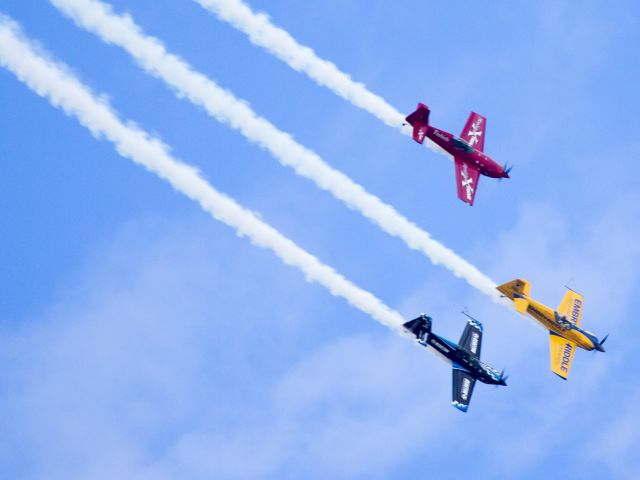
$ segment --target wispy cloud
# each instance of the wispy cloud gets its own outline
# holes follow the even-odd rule
[[[628,361],[628,356],[635,348],[635,340],[625,340],[628,330],[633,327],[627,320],[633,309],[639,277],[636,267],[640,258],[640,249],[634,239],[640,234],[638,222],[627,224],[638,201],[637,194],[614,198],[600,193],[603,211],[578,217],[545,203],[531,203],[522,206],[513,226],[499,237],[488,254],[500,253],[494,266],[494,273],[505,280],[519,275],[532,281],[532,296],[553,307],[558,304],[564,292],[563,285],[573,277],[572,287],[586,295],[582,327],[601,336],[611,333],[606,354],[577,351],[569,380],[563,383],[549,371],[548,336],[543,329],[522,325],[519,316],[480,310],[480,318],[491,318],[492,331],[498,328],[496,321],[500,319],[499,335],[492,336],[494,354],[508,358],[513,380],[509,387],[511,395],[530,399],[527,405],[515,404],[509,415],[526,415],[535,420],[527,429],[513,430],[504,425],[491,441],[492,463],[506,478],[526,472],[544,472],[548,463],[553,463],[559,475],[572,476],[587,465],[590,471],[598,472],[603,469],[602,458],[611,464],[603,472],[620,472],[619,478],[633,478],[625,464],[628,459],[628,443],[638,425],[622,427],[630,418],[624,408],[611,408],[611,405],[627,404],[627,398],[636,398],[640,393],[638,386],[620,382],[617,372],[625,369],[625,375],[635,375],[638,367],[623,367]],[[569,448],[570,442],[592,435],[594,443],[579,449]],[[558,426],[574,425],[567,431]],[[605,442],[616,447],[604,448]],[[507,435],[511,442],[503,441]]]
[[[317,186],[332,193],[335,197],[343,201],[351,208],[358,211],[384,231],[403,240],[409,247],[422,253],[436,265],[442,265],[497,302],[507,305],[495,290],[495,283],[474,266],[453,251],[434,239],[425,231],[345,175],[329,166],[316,154],[298,143],[288,134],[279,130],[264,118],[257,115],[245,102],[238,99],[205,76],[197,72],[180,58],[168,52],[160,41],[143,33],[130,16],[114,14],[110,5],[94,0],[50,0],[54,5],[83,27],[96,34],[105,42],[115,44],[127,50],[147,72],[165,81],[181,96],[204,108],[211,116],[237,130],[249,140],[268,150],[283,164],[292,167],[298,174],[314,181]]]
[[[231,227],[241,236],[247,236],[255,246],[271,250],[286,264],[296,267],[304,273],[307,279],[324,286],[334,295],[342,297],[355,307],[367,313],[381,323],[403,334],[401,315],[388,307],[370,293],[361,289],[294,243],[227,196],[216,190],[193,168],[176,159],[170,154],[167,146],[132,124],[124,124],[105,101],[98,98],[65,67],[39,54],[33,46],[21,33],[16,23],[6,18],[0,18],[0,64],[12,72],[34,92],[48,99],[50,103],[76,118],[97,137],[104,137],[114,144],[119,154],[143,166],[171,184],[173,188],[196,202],[216,219]]]
[[[391,335],[357,335],[303,345],[292,341],[287,355],[282,355],[284,338],[293,338],[285,316],[286,312],[315,310],[324,300],[301,284],[295,295],[252,296],[248,305],[246,271],[254,271],[254,281],[294,281],[263,264],[254,265],[251,258],[234,258],[230,266],[220,252],[234,246],[235,238],[211,239],[211,228],[202,221],[169,220],[158,226],[135,220],[98,249],[81,272],[74,272],[71,291],[11,333],[0,331],[0,379],[11,395],[0,395],[0,418],[3,422],[3,437],[0,441],[0,473],[11,472],[13,478],[209,478],[278,478],[298,476],[309,478],[351,478],[355,475],[379,476],[416,452],[438,431],[415,420],[428,418],[433,427],[458,413],[448,406],[448,392],[416,380],[416,372],[404,366],[434,359]],[[310,314],[304,321],[307,330],[324,321]],[[270,331],[287,332],[271,339]]]

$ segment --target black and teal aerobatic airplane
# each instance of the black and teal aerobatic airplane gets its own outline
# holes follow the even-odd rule
[[[476,379],[487,384],[502,385],[506,386],[506,378],[503,372],[498,371],[480,361],[480,354],[482,338],[482,324],[468,315],[468,322],[462,334],[459,344],[454,343],[442,337],[435,334],[431,331],[432,323],[432,318],[422,314],[421,316],[404,324],[404,328],[414,334],[419,344],[435,352],[446,361],[452,364],[453,370],[453,380],[452,405],[462,411],[467,412]]]

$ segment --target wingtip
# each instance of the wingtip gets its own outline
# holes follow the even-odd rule
[[[465,405],[458,402],[454,400],[453,402],[452,400],[452,405],[457,409],[463,412],[467,412],[468,408],[468,405]]]

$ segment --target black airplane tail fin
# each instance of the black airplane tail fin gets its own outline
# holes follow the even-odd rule
[[[431,333],[432,321],[431,317],[421,314],[418,318],[414,319],[403,324],[403,327],[410,332],[413,333],[418,340],[426,341],[426,337]]]

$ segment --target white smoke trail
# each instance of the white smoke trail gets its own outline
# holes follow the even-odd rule
[[[287,31],[274,25],[265,13],[257,13],[241,0],[193,0],[220,19],[247,35],[252,43],[263,48],[295,70],[304,73],[321,86],[325,87],[354,105],[368,112],[389,126],[398,129],[407,136],[412,134],[411,127],[403,126],[405,116],[379,96],[368,90],[364,84],[352,80],[350,76],[342,71],[333,63],[318,57],[314,50],[297,42]],[[437,152],[449,156],[444,150],[427,138],[425,145]]]
[[[247,35],[252,43],[263,48],[286,63],[294,70],[305,73],[320,85],[325,86],[355,105],[369,112],[391,127],[401,128],[405,117],[382,98],[372,93],[361,83],[353,81],[349,75],[339,70],[337,66],[331,62],[319,58],[311,48],[299,44],[289,33],[273,24],[265,13],[256,13],[246,4],[241,0],[193,0],[204,8],[214,14],[221,20],[226,22]]]
[[[115,44],[127,50],[147,72],[163,80],[173,88],[180,97],[185,97],[195,104],[203,107],[211,116],[237,130],[249,140],[266,149],[284,165],[292,167],[298,174],[314,181],[319,187],[328,191],[354,209],[360,212],[387,233],[400,238],[411,248],[421,252],[435,264],[441,264],[495,301],[501,302],[495,283],[468,262],[432,238],[423,230],[342,173],[330,167],[316,154],[298,143],[288,134],[281,131],[265,119],[259,116],[244,102],[238,99],[202,74],[196,71],[180,58],[168,52],[160,41],[143,33],[130,16],[114,14],[110,6],[97,0],[50,0],[52,4],[74,20],[79,25],[96,34],[105,42]]]
[[[368,314],[381,323],[405,335],[402,316],[385,305],[370,293],[358,287],[308,253],[230,198],[214,189],[195,169],[172,157],[167,146],[131,123],[124,124],[105,101],[97,97],[64,66],[49,59],[38,51],[23,35],[16,23],[0,14],[0,65],[14,73],[16,77],[37,94],[48,99],[53,106],[60,108],[68,115],[76,118],[98,138],[103,137],[112,142],[119,154],[134,161],[170,183],[173,188],[195,201],[216,219],[235,229],[239,235],[249,237],[254,245],[272,250],[284,263],[300,269],[309,281],[314,281],[324,286],[334,295],[342,297],[355,307]]]

